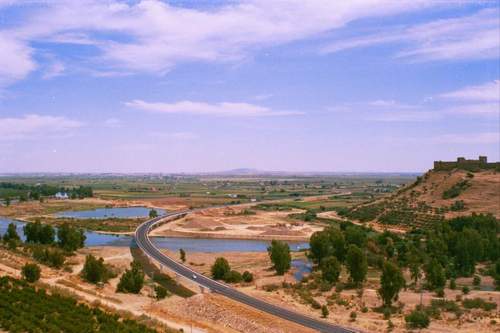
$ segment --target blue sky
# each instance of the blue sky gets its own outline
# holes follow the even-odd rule
[[[500,8],[497,1],[466,2],[369,0],[337,1],[113,1],[0,1],[0,172],[184,172],[217,171],[243,167],[267,170],[305,171],[424,171],[432,166],[432,161],[486,155],[492,160],[499,160],[500,56]]]

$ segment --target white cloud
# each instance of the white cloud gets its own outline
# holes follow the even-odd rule
[[[420,10],[426,6],[436,6],[433,0],[398,1],[390,0],[360,0],[344,1],[314,0],[304,1],[300,0],[276,1],[252,0],[239,3],[230,2],[224,5],[201,9],[182,7],[155,0],[146,0],[137,2],[88,0],[84,1],[62,0],[45,3],[35,9],[24,23],[3,31],[17,47],[1,48],[6,51],[0,55],[0,65],[9,64],[14,60],[25,64],[16,66],[21,71],[11,74],[13,78],[21,79],[35,67],[30,55],[32,42],[44,42],[92,45],[101,52],[100,57],[91,59],[97,64],[106,66],[108,70],[120,70],[148,72],[159,74],[165,73],[177,64],[190,61],[219,62],[236,61],[245,57],[255,49],[282,44],[317,36],[345,25],[349,22],[362,18],[397,14],[402,12]]]
[[[104,126],[110,128],[117,128],[121,127],[121,121],[119,119],[115,118],[108,118],[110,119],[106,119],[103,123]]]
[[[4,141],[40,137],[44,137],[58,135],[68,135],[73,129],[81,127],[83,124],[77,121],[68,119],[64,117],[31,114],[16,118],[0,118],[0,141]]]
[[[66,68],[64,64],[62,62],[58,61],[53,61],[45,70],[45,71],[42,76],[43,79],[51,79],[58,76],[61,76],[64,72]]]
[[[494,81],[479,85],[465,87],[465,88],[450,92],[446,93],[440,95],[440,97],[445,98],[456,100],[465,101],[482,101],[486,102],[493,101],[500,102],[500,80],[496,80]]]
[[[25,78],[30,72],[36,68],[36,63],[31,59],[32,49],[22,42],[0,32],[0,87],[7,85],[15,81]]]
[[[238,103],[226,102],[209,104],[211,103],[187,101],[183,101],[172,103],[146,102],[142,100],[133,100],[124,104],[127,106],[136,109],[152,112],[167,114],[180,114],[203,115],[213,116],[234,117],[251,117],[274,116],[281,116],[298,115],[302,114],[301,112],[291,111],[275,111],[267,107],[245,103]]]
[[[371,46],[386,43],[401,43],[408,46],[397,54],[396,57],[413,59],[418,61],[460,59],[495,59],[500,57],[500,40],[499,31],[500,27],[498,19],[499,14],[499,8],[493,8],[483,9],[472,15],[455,18],[442,19],[409,27],[394,27],[389,31],[381,33],[344,40],[339,40],[328,45],[322,49],[322,53],[332,53],[348,49]]]

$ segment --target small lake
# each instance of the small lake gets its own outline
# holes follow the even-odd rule
[[[114,207],[112,208],[100,208],[91,210],[73,211],[65,211],[54,214],[57,217],[61,217],[83,219],[91,218],[95,219],[114,218],[136,218],[149,217],[149,213],[152,208],[144,207]],[[160,216],[166,213],[166,211],[161,209],[155,209]]]
[[[167,248],[173,251],[177,251],[182,248],[186,251],[191,252],[265,252],[270,243],[269,241],[251,240],[223,239],[184,238],[180,237],[152,237],[152,241],[160,248]],[[96,246],[122,246],[129,247],[134,237],[127,235],[122,235],[104,234],[91,231],[85,231],[86,238],[85,245],[89,247]],[[16,224],[17,230],[23,241],[24,237],[23,227],[25,223],[0,217],[0,235],[2,235],[7,231],[8,224],[12,222]],[[291,251],[296,251],[309,248],[308,242],[289,242]]]
[[[151,237],[152,241],[157,247],[177,251],[181,248],[188,252],[266,252],[270,243],[269,241],[251,240],[213,239],[200,239],[172,237]],[[85,232],[86,238],[85,244],[87,247],[102,246],[116,246],[129,247],[134,245],[133,237],[128,235],[121,235],[103,234],[90,231]],[[296,269],[294,276],[297,281],[301,281],[302,277],[312,271],[312,265],[308,260],[302,259],[298,259],[291,262],[291,266]],[[15,223],[18,233],[24,242],[25,238],[23,228],[25,223],[0,217],[0,236],[3,236],[7,229],[9,223]],[[308,242],[288,242],[291,252],[310,248]]]

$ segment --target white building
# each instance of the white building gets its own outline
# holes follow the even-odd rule
[[[64,200],[69,199],[69,197],[67,193],[65,192],[58,192],[55,194],[55,198],[57,199]]]

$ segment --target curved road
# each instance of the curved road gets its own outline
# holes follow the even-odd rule
[[[327,333],[353,333],[358,331],[345,328],[322,321],[269,303],[241,292],[229,286],[204,276],[177,262],[173,259],[161,253],[159,249],[152,243],[148,235],[150,231],[160,224],[167,218],[176,218],[194,211],[188,210],[168,214],[146,221],[137,228],[135,232],[135,236],[136,242],[139,247],[146,255],[180,275],[192,281],[201,286],[209,289],[212,291],[257,309],[315,330]]]

